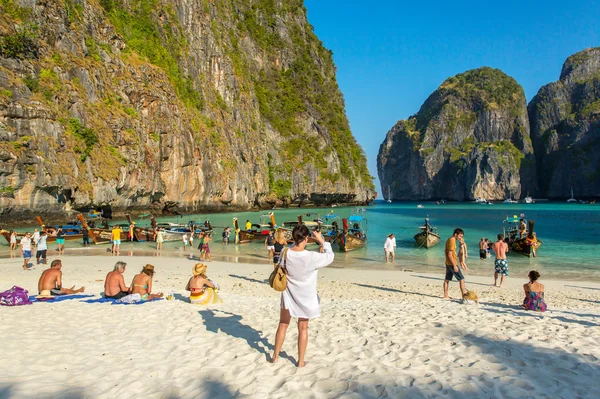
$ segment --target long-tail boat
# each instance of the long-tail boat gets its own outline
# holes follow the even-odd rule
[[[89,227],[82,214],[78,214],[77,217],[83,228],[87,230],[90,237],[95,244],[104,244],[112,242],[112,228],[103,228]],[[122,242],[127,241],[127,229],[123,229],[120,234],[120,238]]]
[[[440,237],[437,228],[433,227],[429,224],[429,218],[426,218],[424,226],[420,226],[419,228],[421,231],[414,236],[414,238],[419,247],[429,248],[435,246],[440,242]]]
[[[10,241],[11,231],[3,229],[1,231],[0,229],[0,234],[6,239],[9,244],[10,244]],[[16,242],[19,243],[22,237],[23,238],[26,234],[27,233],[16,232],[15,231],[16,238]]]
[[[83,235],[82,228],[79,226],[71,224],[66,224],[62,226],[64,234],[64,239],[67,241],[71,241],[75,240],[82,239]],[[42,230],[47,233],[47,242],[56,242],[56,235],[58,228],[53,226],[46,226],[40,216],[36,216],[36,220],[37,220]]]
[[[535,257],[537,252],[543,244],[543,241],[538,239],[534,230],[535,222],[534,220],[527,221],[522,214],[520,218],[515,215],[511,218],[507,217],[503,222],[505,241],[509,246],[510,250],[515,253],[521,254],[529,257],[533,256]],[[521,219],[529,227],[525,232],[520,227]]]
[[[259,227],[255,230],[243,230],[239,228],[238,218],[234,217],[233,220],[235,236],[235,243],[238,244],[247,243],[252,241],[256,241],[263,240],[268,236],[268,230],[260,230],[260,225],[252,225],[255,227]]]
[[[183,236],[184,232],[180,231],[176,231],[164,228],[159,226],[156,221],[154,217],[150,214],[150,219],[152,227],[142,227],[134,226],[134,236],[137,241],[156,241],[156,233],[159,228],[163,231],[163,238],[164,242],[171,241],[181,241]],[[134,224],[131,219],[129,215],[125,215],[130,225]]]
[[[353,215],[346,219],[342,219],[343,226],[343,230],[336,239],[337,242],[341,251],[346,252],[364,247],[367,242],[367,236],[363,224],[366,228],[366,218],[359,215]],[[352,222],[352,228],[349,227],[349,222]]]
[[[339,221],[339,216],[333,213],[331,213],[324,216],[320,225],[320,229],[323,235],[325,241],[331,243],[335,242],[339,233],[339,226],[338,219]]]

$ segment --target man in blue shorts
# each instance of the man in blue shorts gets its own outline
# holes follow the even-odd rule
[[[498,276],[501,276],[499,288],[503,288],[505,279],[508,275],[508,266],[506,256],[509,249],[508,244],[504,240],[503,234],[497,234],[498,241],[493,244],[492,248],[495,254],[494,271],[494,286],[498,286]]]
[[[23,255],[24,260],[23,269],[25,270],[29,270],[28,265],[28,263],[31,257],[31,233],[27,232],[25,236],[21,239],[20,244],[21,248],[21,252]]]
[[[445,248],[445,257],[446,273],[443,285],[444,295],[443,299],[450,299],[448,294],[449,280],[450,282],[454,276],[458,282],[461,292],[461,298],[466,292],[464,277],[458,266],[456,250],[457,250],[456,240],[463,240],[464,234],[463,229],[457,228],[454,231],[453,236],[447,240]]]

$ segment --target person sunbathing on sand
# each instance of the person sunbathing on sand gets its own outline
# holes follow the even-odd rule
[[[104,294],[105,298],[119,299],[125,296],[129,295],[129,288],[125,284],[123,274],[126,268],[126,263],[121,261],[120,261],[115,264],[114,270],[108,273],[105,280]]]
[[[132,281],[130,289],[130,294],[139,294],[142,301],[148,301],[159,298],[163,297],[162,291],[157,294],[151,294],[152,286],[152,278],[154,274],[154,266],[147,263],[142,269],[141,273],[135,275]]]
[[[207,266],[201,263],[196,263],[192,269],[193,275],[188,282],[185,288],[186,291],[190,291],[190,303],[197,304],[222,303],[222,299],[218,296],[217,292],[218,286],[211,280],[206,275]]]
[[[62,263],[59,259],[52,261],[51,266],[49,269],[43,271],[38,283],[38,291],[41,296],[60,295],[79,293],[84,292],[85,286],[78,289],[74,289],[75,285],[70,288],[62,288]]]

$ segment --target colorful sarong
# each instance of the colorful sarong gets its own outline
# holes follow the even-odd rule
[[[192,294],[190,296],[190,303],[194,304],[203,305],[212,304],[223,303],[222,299],[218,294],[213,288],[207,287],[204,292],[198,295]]]

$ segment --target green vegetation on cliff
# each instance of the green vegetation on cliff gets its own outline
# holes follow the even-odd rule
[[[323,159],[334,149],[340,162],[340,174],[349,177],[352,185],[360,181],[369,188],[373,190],[372,179],[367,168],[365,155],[351,133],[344,109],[344,103],[335,79],[335,69],[331,50],[327,50],[313,32],[312,26],[301,26],[292,24],[288,31],[294,53],[292,61],[288,68],[273,68],[262,70],[252,78],[261,113],[285,138],[293,139],[293,145],[287,145],[283,147],[285,158],[292,160],[296,159],[301,164],[311,163],[318,166],[321,176],[335,182],[340,177],[335,174],[330,174]],[[278,13],[305,11],[301,1],[292,1],[284,5],[282,10],[278,10],[274,0],[260,0],[244,13],[240,25],[262,49],[275,58],[285,48],[290,48],[276,32],[276,17]],[[307,112],[316,117],[319,124],[328,130],[331,142],[324,145],[319,140],[304,135],[300,122]]]
[[[186,39],[182,32],[178,18],[172,7],[160,7],[158,0],[133,0],[128,2],[128,7],[124,7],[119,0],[100,0],[101,4],[105,10],[111,22],[122,36],[129,48],[147,59],[152,63],[162,68],[168,75],[180,98],[187,105],[201,110],[205,104],[201,93],[195,90],[192,78],[182,72],[178,62],[180,57],[185,56],[188,48]],[[152,14],[161,14],[162,24],[157,26]]]
[[[443,82],[439,89],[441,97],[452,96],[465,102],[479,106],[484,110],[506,108],[510,110],[512,116],[519,116],[519,106],[523,104],[525,100],[524,92],[522,88],[514,79],[497,69],[486,67],[476,69],[467,71],[452,77]]]

